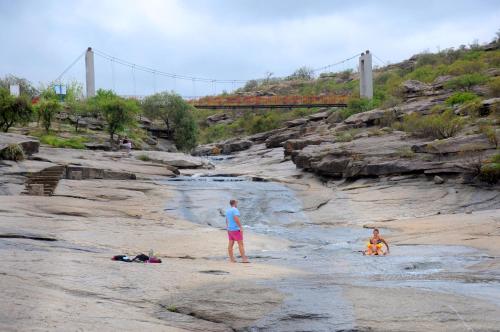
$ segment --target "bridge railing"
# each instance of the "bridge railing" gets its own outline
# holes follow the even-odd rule
[[[304,105],[341,105],[347,103],[349,96],[345,95],[330,95],[312,96],[290,95],[278,96],[229,96],[203,97],[198,99],[190,100],[189,103],[196,107],[197,106],[235,106],[233,107],[242,106],[274,106],[279,105],[284,106],[291,105],[289,106]]]

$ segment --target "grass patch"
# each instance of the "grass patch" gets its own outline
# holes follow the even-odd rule
[[[407,147],[401,147],[397,149],[397,152],[396,152],[399,158],[412,159],[415,157],[415,153],[410,147],[406,146]]]
[[[179,312],[177,307],[174,305],[172,305],[166,308],[168,310],[166,311],[177,313]]]
[[[47,145],[58,148],[84,149],[85,149],[84,143],[88,142],[88,138],[79,136],[75,136],[70,138],[63,138],[56,136],[52,134],[48,134],[40,137],[40,142]]]
[[[142,161],[146,162],[151,161],[151,159],[148,155],[144,154],[142,154],[136,157],[136,158]]]

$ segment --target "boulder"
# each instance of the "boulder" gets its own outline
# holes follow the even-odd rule
[[[265,144],[267,148],[274,148],[282,146],[284,142],[290,139],[292,139],[300,137],[300,132],[297,130],[287,130],[285,131],[271,136],[266,139]]]
[[[343,121],[342,114],[338,111],[333,111],[335,112],[331,112],[331,113],[326,120],[327,123],[330,124],[335,124],[339,123]]]
[[[422,96],[426,94],[424,93],[432,89],[432,86],[430,85],[417,80],[408,80],[402,83],[403,93],[404,93],[409,97]]]
[[[315,113],[308,116],[307,119],[310,121],[319,121],[328,118],[331,112],[329,111],[323,111],[321,112]]]
[[[320,137],[315,136],[317,137],[310,137],[295,139],[291,139],[284,142],[284,155],[286,156],[291,155],[293,151],[297,150],[301,150],[305,147],[311,145],[318,145],[325,141],[325,139]]]
[[[500,113],[500,97],[498,98],[493,98],[482,101],[481,106],[479,110],[479,115],[482,116],[486,116],[492,113]]]
[[[444,89],[445,84],[449,81],[455,78],[453,77],[455,76],[448,75],[444,75],[442,76],[438,76],[434,81],[432,84],[433,89],[437,90]]]
[[[249,140],[243,139],[232,139],[234,140],[229,140],[224,142],[220,144],[220,147],[222,151],[222,154],[231,154],[231,153],[245,150],[249,148],[253,145],[253,142]]]
[[[284,123],[285,126],[289,128],[292,127],[294,127],[302,125],[308,122],[308,120],[304,118],[299,118],[297,119],[291,120]]]
[[[215,114],[206,118],[206,121],[209,126],[211,126],[217,124],[228,124],[234,122],[234,120],[229,114],[225,113],[220,113],[222,114]]]
[[[429,98],[422,98],[408,102],[402,105],[395,108],[400,116],[417,112],[425,115],[430,114],[430,111],[435,105],[443,103],[451,94],[449,93],[441,94],[441,95]]]
[[[396,110],[378,109],[373,110],[369,111],[352,115],[343,121],[345,124],[352,125],[360,126],[362,125],[367,126],[371,126],[376,124],[384,117],[388,114],[392,112],[396,113]]]
[[[8,146],[12,144],[17,144],[21,146],[23,150],[26,155],[30,155],[38,153],[39,149],[40,143],[38,139],[34,137],[21,135],[12,133],[0,133],[0,151],[4,149]]]
[[[446,181],[444,179],[437,175],[435,176],[434,176],[433,180],[435,184],[442,184]]]

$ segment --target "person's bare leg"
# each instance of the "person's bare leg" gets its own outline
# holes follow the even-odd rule
[[[238,241],[238,246],[240,254],[242,258],[242,262],[245,263],[249,263],[248,258],[245,253],[244,245],[242,240]]]
[[[229,258],[231,262],[235,263],[236,261],[234,257],[233,247],[234,245],[234,240],[229,240],[228,249]]]

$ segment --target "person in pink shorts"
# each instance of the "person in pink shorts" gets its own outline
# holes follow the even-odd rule
[[[242,263],[249,263],[248,259],[245,253],[243,241],[243,231],[240,219],[240,213],[237,207],[238,202],[233,199],[230,202],[230,208],[227,209],[225,214],[226,216],[226,223],[228,234],[229,243],[228,246],[228,251],[229,257],[231,262],[236,262],[233,251],[234,242],[236,241],[238,244],[240,254],[242,258]]]

